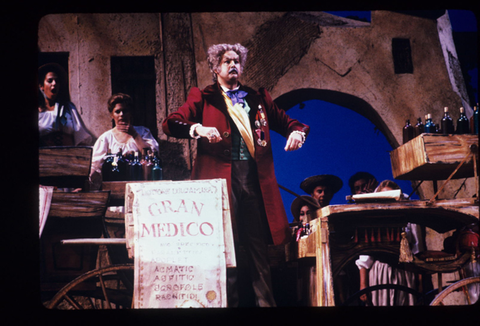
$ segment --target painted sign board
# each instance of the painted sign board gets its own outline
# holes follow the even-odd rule
[[[209,180],[179,181],[165,181],[142,183],[127,183],[126,188],[125,204],[126,212],[127,247],[135,262],[134,291],[134,308],[222,307],[226,307],[226,266],[235,266],[235,260],[226,182],[223,178]]]

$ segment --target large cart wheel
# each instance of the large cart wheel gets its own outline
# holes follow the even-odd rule
[[[123,264],[121,265],[114,265],[101,268],[86,272],[69,283],[60,290],[45,306],[50,309],[80,310],[85,309],[126,309],[131,308],[133,295],[133,276],[134,264]]]
[[[345,300],[341,305],[343,306],[347,306],[355,302],[360,302],[360,297],[364,294],[369,294],[372,292],[380,290],[395,290],[395,297],[400,292],[404,292],[407,294],[412,294],[416,299],[416,305],[421,305],[424,300],[423,294],[414,289],[410,288],[406,286],[395,284],[380,284],[378,285],[370,286],[358,291]]]
[[[472,302],[469,302],[470,300],[467,288],[466,287],[467,285],[476,283],[480,283],[480,277],[469,277],[456,282],[450,285],[438,294],[430,304],[430,305],[435,306],[443,305],[443,300],[451,293],[455,291],[460,288],[464,287],[464,292],[466,296],[468,304],[472,304]]]

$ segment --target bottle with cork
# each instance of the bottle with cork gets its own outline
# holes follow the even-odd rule
[[[424,129],[426,133],[436,133],[437,131],[437,127],[433,121],[432,120],[431,115],[432,114],[428,113],[425,118],[426,120]]]
[[[444,107],[444,115],[441,121],[441,127],[443,136],[444,135],[453,134],[454,132],[453,120],[452,119],[449,114],[449,110],[448,107]]]
[[[457,125],[456,134],[466,134],[470,133],[469,121],[465,114],[465,112],[464,107],[460,107],[459,112],[460,110],[460,115],[457,121]]]

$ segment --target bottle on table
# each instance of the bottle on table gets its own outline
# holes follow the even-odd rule
[[[470,130],[472,134],[477,134],[478,136],[478,121],[479,123],[478,116],[478,102],[476,106],[474,106],[473,111],[474,111],[472,116],[470,119]]]
[[[134,159],[134,151],[129,151],[124,154],[124,159],[126,163],[127,167],[126,168],[126,175],[125,180],[131,180],[131,164],[133,163]]]
[[[130,180],[133,181],[139,181],[143,180],[143,176],[142,165],[140,161],[140,155],[139,151],[135,151],[133,160],[130,164],[129,168],[130,172]]]
[[[418,119],[417,117],[417,122],[415,126],[414,127],[414,137],[416,137],[420,135],[425,132],[425,127],[422,121],[421,117],[419,117]]]
[[[112,165],[111,176],[112,174],[112,181],[122,181],[126,180],[127,165],[126,162],[123,157],[122,152],[120,149],[115,156]]]
[[[112,181],[112,164],[114,160],[114,155],[109,151],[108,151],[105,157],[105,159],[102,165],[101,172],[103,181]]]
[[[454,132],[453,120],[452,119],[449,114],[449,110],[448,107],[445,107],[444,110],[444,115],[441,121],[441,127],[443,136],[444,135],[453,134]]]
[[[410,124],[410,120],[408,119],[407,118],[405,126],[403,128],[403,142],[404,144],[410,140],[413,139],[414,135],[414,127]]]
[[[152,179],[151,172],[152,174],[153,163],[151,159],[151,152],[149,148],[144,148],[143,151],[143,156],[141,162],[142,166],[143,180],[150,180]]]
[[[456,134],[466,134],[470,133],[469,122],[468,118],[466,117],[464,107],[460,107],[459,112],[460,110],[460,115],[457,121],[457,125]]]
[[[155,180],[163,180],[163,173],[162,162],[156,151],[155,152],[153,155],[153,164],[151,176],[152,178],[150,179]]]
[[[437,132],[437,128],[434,122],[432,120],[431,115],[430,113],[426,115],[426,120],[424,129],[426,133],[435,133]]]

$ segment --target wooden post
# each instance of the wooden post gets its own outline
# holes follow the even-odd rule
[[[333,283],[330,254],[329,235],[328,218],[322,218],[318,217],[318,224],[319,227],[316,233],[317,240],[316,255],[316,263],[317,277],[316,281],[317,293],[317,306],[335,306],[334,300]]]
[[[191,17],[189,13],[161,13],[162,27],[162,37],[164,49],[165,69],[166,107],[167,105],[166,115],[176,111],[185,101],[191,87],[197,86],[197,82],[193,41],[191,26]],[[181,143],[183,146],[183,155],[187,165],[187,169],[191,170],[194,154],[196,151],[196,142],[188,140],[171,138],[168,142]],[[165,153],[167,161],[164,161],[165,166],[169,166],[168,157],[174,158],[180,153]],[[174,175],[168,178],[177,179]]]

